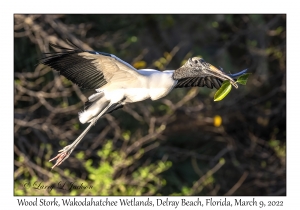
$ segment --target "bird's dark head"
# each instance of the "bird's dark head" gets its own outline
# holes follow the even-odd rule
[[[203,59],[199,57],[195,57],[188,59],[188,60],[183,66],[176,70],[175,71],[173,75],[173,79],[178,80],[186,78],[190,78],[209,77],[215,77],[223,81],[228,80],[229,80],[232,85],[237,88],[238,87],[235,81],[235,80],[219,69],[212,65],[208,63]]]

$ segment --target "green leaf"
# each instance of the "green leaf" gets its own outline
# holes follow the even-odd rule
[[[244,74],[239,77],[238,76],[237,83],[244,85],[246,85],[248,78],[251,73],[246,73]]]
[[[231,85],[229,80],[226,80],[226,82],[225,80],[219,90],[215,93],[214,97],[214,101],[219,101],[221,100],[231,91],[232,85]]]

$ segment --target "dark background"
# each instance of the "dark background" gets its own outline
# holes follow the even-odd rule
[[[15,14],[14,20],[14,165],[15,195],[237,195],[286,195],[286,14],[198,15],[35,15]],[[36,65],[45,52],[49,52],[49,41],[66,47],[66,38],[84,49],[112,53],[138,68],[149,68],[161,70],[178,68],[190,57],[200,56],[213,65],[220,66],[229,74],[248,68],[251,75],[246,86],[241,85],[220,102],[213,102],[214,90],[205,88],[175,89],[167,96],[157,101],[146,101],[130,105],[100,119],[66,161],[60,166],[51,171],[53,164],[48,162],[58,151],[77,138],[86,126],[79,123],[78,114],[87,98],[93,91],[81,90],[56,72],[42,65]],[[77,185],[93,186],[92,189],[62,189],[58,186],[63,183],[70,187],[72,182]]]

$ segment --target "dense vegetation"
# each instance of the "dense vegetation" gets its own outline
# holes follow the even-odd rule
[[[286,195],[286,15],[99,15],[33,15],[15,14],[14,19],[14,179],[15,195],[267,195]],[[210,63],[233,73],[249,67],[251,74],[246,87],[240,85],[239,90],[234,90],[221,102],[213,102],[213,96],[216,90],[204,88],[176,89],[169,96],[157,101],[147,101],[127,106],[122,109],[101,118],[67,160],[60,166],[51,171],[52,163],[47,162],[64,146],[72,142],[83,130],[86,126],[79,123],[78,114],[91,91],[82,90],[59,74],[42,65],[36,65],[45,52],[49,52],[49,42],[67,46],[64,39],[68,39],[83,48],[112,53],[138,68],[152,68],[162,70],[179,68],[189,57],[200,56]],[[66,187],[72,185],[87,186],[87,189],[60,189],[64,182]]]

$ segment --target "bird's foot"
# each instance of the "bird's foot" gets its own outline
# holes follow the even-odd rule
[[[57,160],[54,166],[52,166],[52,169],[57,166],[58,166],[64,161],[68,158],[72,151],[70,145],[67,146],[63,148],[63,149],[59,151],[59,154],[55,157],[49,160],[49,162],[53,161],[53,160],[57,159]]]

